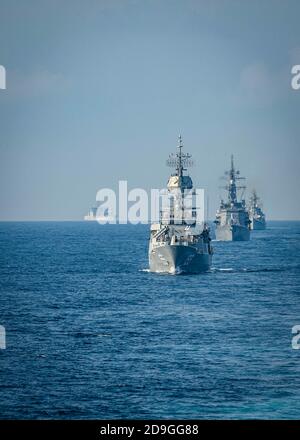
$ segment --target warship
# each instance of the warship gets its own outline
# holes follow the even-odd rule
[[[250,227],[253,230],[261,230],[266,229],[266,225],[265,214],[263,213],[261,205],[259,201],[260,200],[255,190],[253,190],[249,205],[249,217],[251,222]]]
[[[159,214],[159,219],[158,223],[152,223],[150,230],[149,255],[149,264],[151,272],[167,273],[173,274],[188,273],[201,273],[209,270],[211,266],[213,250],[211,244],[211,240],[208,227],[206,223],[197,221],[197,208],[193,203],[187,208],[184,199],[189,190],[194,196],[195,194],[191,177],[185,174],[187,167],[192,165],[191,155],[187,153],[182,152],[183,145],[181,136],[179,136],[178,151],[174,154],[170,155],[166,165],[176,168],[176,172],[169,177],[167,185],[167,194],[170,202],[167,207],[162,208]]]
[[[230,170],[225,172],[226,186],[221,187],[226,190],[228,194],[227,202],[221,201],[220,208],[217,210],[215,222],[215,232],[217,240],[226,241],[246,241],[250,239],[250,220],[245,201],[243,198],[243,192],[239,202],[237,195],[238,190],[244,191],[246,187],[243,185],[237,185],[237,180],[244,180],[245,178],[241,177],[239,171],[235,169],[233,156],[231,156],[231,165]]]
[[[89,210],[88,214],[84,216],[84,220],[87,221],[95,221],[107,223],[115,223],[116,218],[111,214],[110,210],[106,210],[104,211],[98,206],[92,206]]]
[[[97,206],[94,206],[90,208],[88,214],[84,216],[84,220],[87,221],[96,221],[97,219]]]

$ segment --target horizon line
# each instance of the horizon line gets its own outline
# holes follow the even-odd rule
[[[98,223],[97,220],[89,220],[79,219],[27,219],[15,219],[1,220],[0,218],[0,223],[14,223],[45,222],[75,222],[80,223],[78,222],[87,223]],[[128,225],[128,224],[136,226],[136,225],[145,224],[145,225],[153,223],[150,219],[147,223],[142,223],[140,222],[136,224],[130,223],[131,222],[125,223],[119,223],[117,218],[115,223],[111,223],[109,222],[105,224],[110,224],[115,226],[118,225]],[[300,218],[298,219],[282,219],[272,218],[265,221],[268,222],[266,223],[275,221],[276,222],[282,222],[286,221],[293,222],[300,222]],[[205,220],[205,222],[214,222],[214,219],[207,219],[209,220]]]

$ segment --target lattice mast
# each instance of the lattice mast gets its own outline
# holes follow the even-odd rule
[[[252,192],[252,194],[250,199],[250,203],[251,207],[255,208],[260,207],[260,199],[257,194],[255,188]]]
[[[193,161],[191,158],[192,156],[188,153],[183,153],[182,150],[183,146],[182,137],[183,136],[179,135],[178,140],[178,146],[177,144],[178,151],[174,154],[175,153],[170,154],[168,159],[167,160],[167,166],[171,167],[176,169],[176,175],[180,177],[184,176],[183,175],[183,172],[187,170],[187,168],[193,166]]]
[[[241,197],[242,199],[246,186],[244,185],[237,185],[236,181],[241,180],[245,181],[245,178],[240,176],[240,171],[235,169],[234,162],[234,158],[232,154],[231,157],[231,165],[230,170],[225,172],[225,177],[227,181],[227,184],[221,188],[228,190],[228,200],[230,204],[234,204],[237,203],[237,194],[238,190],[242,190]]]

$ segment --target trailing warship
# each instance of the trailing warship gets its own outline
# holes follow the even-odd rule
[[[87,221],[95,221],[107,223],[112,222],[110,223],[115,223],[116,219],[110,212],[109,210],[103,210],[102,211],[101,206],[94,206],[92,207],[91,207],[87,215],[84,216],[84,220]]]
[[[216,214],[215,227],[216,239],[224,241],[247,241],[250,237],[250,221],[245,201],[242,197],[238,202],[237,193],[238,190],[245,190],[246,186],[238,186],[236,182],[238,180],[244,180],[244,178],[240,176],[240,172],[234,168],[234,163],[233,156],[231,156],[231,166],[230,170],[225,172],[225,178],[227,182],[226,186],[222,188],[228,192],[228,199],[226,203],[221,199],[221,204]]]
[[[187,209],[185,201],[186,194],[190,191],[194,196],[193,183],[191,177],[185,174],[186,168],[192,165],[191,155],[182,152],[183,145],[181,136],[179,136],[178,150],[175,155],[170,155],[167,164],[177,170],[169,177],[167,187],[167,195],[169,199],[168,207],[163,208],[160,212],[159,222],[151,225],[149,249],[149,264],[151,272],[156,272],[176,274],[183,273],[198,273],[208,271],[211,266],[213,250],[212,249],[208,226],[203,222],[201,223],[197,221],[197,207],[192,206]]]
[[[87,221],[96,221],[97,219],[97,206],[94,206],[90,208],[88,214],[84,216],[84,220]]]
[[[261,230],[266,229],[266,225],[265,214],[263,213],[261,205],[259,201],[260,200],[255,190],[253,190],[249,205],[249,217],[251,222],[250,227],[253,230]]]

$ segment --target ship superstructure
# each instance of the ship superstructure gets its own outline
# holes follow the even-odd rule
[[[221,200],[220,208],[216,211],[215,227],[216,239],[223,241],[246,241],[250,239],[250,221],[245,201],[243,198],[243,194],[246,188],[245,185],[238,185],[237,182],[246,179],[241,177],[239,171],[235,169],[233,156],[231,156],[231,165],[230,170],[225,172],[226,185],[222,188],[227,191],[227,201]],[[242,190],[242,194],[239,201],[238,196],[238,190]]]
[[[88,214],[84,216],[84,220],[87,221],[96,221],[97,219],[97,206],[94,206],[90,208]]]
[[[256,190],[253,190],[250,200],[249,205],[249,217],[251,222],[250,226],[252,230],[262,230],[266,229],[266,221],[264,212],[262,211],[262,207],[260,202],[260,198],[257,195]]]
[[[179,141],[176,154],[169,156],[167,163],[169,166],[174,167],[176,171],[169,177],[167,187],[167,194],[169,202],[168,206],[163,207],[160,213],[159,222],[151,225],[149,249],[149,261],[150,271],[155,272],[170,273],[174,274],[179,273],[199,273],[209,270],[211,266],[213,250],[212,250],[208,226],[203,222],[197,222],[197,207],[193,205],[187,209],[185,202],[186,193],[189,192],[193,194],[193,183],[191,177],[185,174],[186,168],[192,165],[191,155],[182,152],[183,145],[181,136],[179,136]]]

